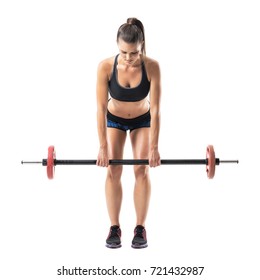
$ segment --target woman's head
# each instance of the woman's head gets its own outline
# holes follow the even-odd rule
[[[117,44],[121,40],[126,43],[131,44],[137,44],[141,46],[141,52],[144,56],[146,52],[145,45],[145,39],[144,28],[142,22],[136,18],[128,18],[126,23],[122,24],[119,28],[117,34]]]

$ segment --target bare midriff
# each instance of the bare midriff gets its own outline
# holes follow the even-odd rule
[[[115,99],[111,98],[108,103],[108,111],[112,114],[119,117],[127,119],[130,119],[135,118],[144,114],[148,112],[149,108],[149,103],[148,98],[135,102],[129,102],[119,101]]]

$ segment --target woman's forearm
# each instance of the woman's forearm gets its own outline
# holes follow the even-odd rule
[[[106,120],[107,122],[106,114],[107,110],[105,109],[98,109],[97,114],[97,125],[98,135],[101,149],[102,148],[107,147],[107,133]]]
[[[160,113],[158,112],[153,112],[152,110],[151,115],[151,120],[150,135],[150,139],[149,144],[150,150],[154,149],[158,149],[159,138],[160,128]]]

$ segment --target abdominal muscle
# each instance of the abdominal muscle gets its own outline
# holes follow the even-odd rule
[[[130,119],[135,118],[148,112],[150,105],[149,107],[149,102],[147,98],[144,99],[140,101],[134,102],[125,102],[116,100],[112,98],[111,98],[108,103],[108,111],[112,114],[119,117],[127,119]]]

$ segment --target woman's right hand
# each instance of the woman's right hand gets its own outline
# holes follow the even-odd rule
[[[100,147],[96,163],[97,166],[104,167],[108,167],[109,164],[108,149],[107,147]]]

